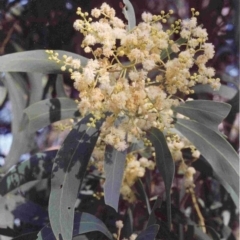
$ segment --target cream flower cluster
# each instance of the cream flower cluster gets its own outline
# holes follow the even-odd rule
[[[127,30],[126,24],[120,19],[115,16],[115,10],[104,2],[99,9],[93,9],[90,17],[88,13],[83,13],[79,7],[76,13],[82,18],[74,22],[74,28],[84,35],[82,46],[87,53],[91,52],[94,58],[87,61],[86,67],[81,67],[80,60],[65,56],[60,60],[57,55],[49,50],[50,58],[63,64],[62,71],[69,69],[75,87],[79,92],[80,101],[78,105],[80,113],[84,116],[91,113],[93,117],[89,125],[95,126],[95,121],[110,113],[102,126],[100,138],[105,144],[110,144],[120,151],[125,150],[135,141],[143,138],[146,130],[154,126],[162,130],[171,128],[172,114],[171,107],[176,105],[180,102],[175,95],[179,92],[186,94],[193,93],[192,87],[198,83],[210,84],[216,90],[219,86],[219,79],[213,78],[215,71],[206,66],[207,61],[213,57],[214,51],[212,43],[206,43],[207,37],[207,31],[197,24],[197,17],[198,13],[193,10],[193,18],[186,20],[177,20],[166,32],[161,24],[166,22],[172,11],[168,13],[162,12],[158,16],[146,12],[142,14],[143,21],[131,30]],[[171,39],[174,34],[179,34],[184,40],[181,45]],[[191,73],[195,66],[198,71]],[[174,51],[174,58],[169,56]],[[98,21],[93,21],[94,17]]]
[[[200,155],[200,153],[190,141],[182,135],[180,136],[174,133],[169,132],[166,137],[167,142],[169,150],[170,150],[172,157],[175,162],[183,160],[182,150],[189,148],[191,150],[191,154],[194,160],[198,159]]]
[[[103,173],[103,159],[106,145],[110,145],[119,151],[124,151],[140,140],[144,142],[146,148],[151,148],[151,144],[144,135],[153,126],[165,132],[171,132],[173,112],[171,108],[179,104],[179,93],[184,94],[193,93],[192,87],[198,83],[209,84],[215,89],[219,88],[221,80],[214,78],[215,70],[206,66],[209,59],[213,58],[214,48],[212,44],[207,42],[208,36],[206,30],[197,24],[197,17],[199,13],[192,9],[192,18],[185,20],[178,20],[171,24],[170,28],[166,30],[164,24],[173,12],[166,13],[162,10],[159,16],[144,12],[142,16],[142,22],[129,31],[127,25],[115,15],[115,10],[104,2],[100,8],[96,8],[91,11],[91,16],[87,13],[78,8],[77,13],[80,17],[74,24],[74,28],[85,36],[81,45],[86,53],[92,53],[93,58],[88,60],[85,66],[81,66],[81,61],[65,55],[60,59],[57,53],[48,50],[49,59],[61,64],[61,71],[69,71],[75,87],[79,92],[78,107],[82,117],[92,114],[88,125],[94,127],[97,120],[104,118],[97,144],[92,155],[98,169]],[[124,198],[131,202],[136,198],[131,188],[137,179],[144,176],[146,169],[154,169],[156,163],[143,157],[139,159],[139,151],[128,153],[121,192]],[[175,134],[170,133],[166,135],[169,148],[175,161],[182,160],[182,154],[181,150],[187,146],[191,148],[193,156],[197,158],[200,154],[192,145]],[[176,35],[180,37],[179,41],[172,40]]]
[[[122,186],[120,190],[121,193],[123,198],[124,199],[130,202],[134,202],[135,200],[135,195],[131,187],[136,183],[137,179],[143,177],[145,174],[146,169],[153,170],[155,167],[155,162],[151,161],[144,157],[141,157],[139,160],[137,154],[128,154],[127,157],[127,162],[123,178]]]

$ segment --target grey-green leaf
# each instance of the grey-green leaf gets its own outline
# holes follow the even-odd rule
[[[91,155],[99,135],[99,130],[103,120],[96,122],[96,128],[86,126],[88,124],[91,116],[87,116],[80,121],[75,126],[70,132],[64,141],[55,159],[52,171],[51,188],[49,203],[49,213],[50,223],[55,236],[58,237],[61,235],[63,240],[67,240],[72,239],[73,224],[74,216],[74,207],[87,167]]]
[[[1,107],[7,95],[7,91],[6,87],[5,87],[1,85],[0,84],[0,107]],[[1,84],[1,80],[0,83]]]
[[[18,74],[14,73],[6,73],[5,76],[4,84],[8,90],[9,96],[11,103],[12,108],[13,118],[11,125],[12,127],[13,141],[11,145],[10,151],[6,159],[6,163],[4,164],[3,169],[5,171],[18,162],[21,155],[32,150],[34,146],[34,141],[31,140],[34,138],[33,132],[26,130],[28,131],[19,132],[19,127],[20,119],[22,118],[23,110],[26,107],[28,95],[23,87],[25,83],[25,79]]]
[[[173,180],[175,172],[175,165],[173,160],[164,135],[159,129],[153,127],[147,132],[147,136],[152,143],[155,149],[156,155],[156,161],[157,167],[161,175],[162,175],[165,186],[166,195],[167,207],[168,226],[170,230],[171,222],[171,197],[170,193]]]
[[[200,94],[202,95],[204,93],[215,95],[218,95],[226,99],[231,99],[236,95],[237,91],[235,88],[230,87],[226,85],[221,85],[219,90],[218,91],[214,91],[211,87],[210,85],[205,85],[199,84],[201,85],[197,85],[193,88],[196,94]]]
[[[114,148],[112,146],[108,145],[106,148],[105,153],[104,170],[106,179],[104,185],[104,196],[105,204],[106,204],[112,207],[117,211],[118,211],[118,206],[120,191],[125,166],[125,162],[127,153],[127,151],[118,151]]]
[[[158,232],[160,226],[158,224],[154,224],[150,226],[149,226],[144,230],[137,236],[136,240],[154,240]]]
[[[140,178],[139,178],[135,185],[139,195],[140,195],[141,200],[145,202],[146,204],[147,209],[149,216],[151,212],[151,209],[149,199],[146,192],[144,188],[144,186]]]
[[[225,181],[234,191],[229,191],[229,189],[226,189],[229,193],[234,199],[239,193],[239,159],[237,154],[230,144],[220,135],[216,132],[201,124],[190,120],[182,119],[177,119],[177,122],[175,124],[175,128],[191,141],[206,159],[211,165],[214,171],[217,176]],[[235,192],[236,195],[232,195]]]
[[[99,219],[95,217],[95,216],[88,213],[75,213],[74,219],[73,240],[76,239],[78,235],[94,231],[98,231],[103,233],[109,239],[113,239],[111,234],[108,230],[104,223]],[[37,236],[38,236],[37,240],[55,240],[55,238],[51,228],[48,224],[39,232]]]
[[[102,233],[110,239],[113,239],[112,235],[108,230],[104,223],[99,219],[93,215],[92,215],[88,213],[76,213],[75,216],[74,221],[74,225],[73,236],[77,236],[77,235],[89,232],[96,231],[102,232]]]
[[[0,57],[0,72],[36,72],[48,74],[51,73],[62,73],[61,68],[61,64],[54,62],[56,61],[50,60],[48,59],[49,55],[44,51],[46,50],[31,50],[33,51],[28,51],[8,54]],[[77,54],[65,51],[59,50],[54,51],[58,53],[60,58],[64,55],[70,56],[74,58],[82,60],[81,61],[81,66],[85,66],[88,60],[88,59],[84,57]]]
[[[38,153],[30,157],[30,159],[23,161],[12,167],[8,173],[1,179],[0,184],[0,195],[4,196],[6,194],[20,186],[28,182],[36,180],[40,180],[45,178],[50,177],[53,163],[53,159],[55,158],[57,150],[53,150],[51,151],[47,151],[42,153]]]
[[[67,96],[64,89],[64,81],[63,76],[62,74],[58,74],[57,76],[56,83],[56,91],[58,99],[60,97],[67,97]]]
[[[160,208],[162,200],[158,197],[154,204],[153,209],[152,207],[151,213],[148,220],[147,225],[147,227],[156,223],[155,209],[156,210],[158,208]]]
[[[188,218],[187,221],[188,222],[188,226],[192,226],[194,231],[194,233],[193,234],[196,240],[212,240],[209,236],[200,229],[195,223],[195,222]]]
[[[203,100],[195,100],[193,101],[188,101],[174,108],[173,110],[179,113],[188,117],[192,120],[194,120],[216,131],[218,131],[218,126],[222,121],[228,114],[232,106],[226,103]]]
[[[31,105],[23,111],[24,113],[23,119],[21,121],[20,128],[21,130],[27,127],[32,131],[36,131],[54,122],[64,119],[70,118],[74,118],[79,115],[77,108],[77,103],[73,100],[69,98],[52,98],[54,99],[49,99],[43,100]]]
[[[123,13],[128,22],[128,30],[132,30],[136,25],[136,21],[135,12],[133,7],[130,1],[128,0],[123,0],[123,1],[125,5],[123,9]]]

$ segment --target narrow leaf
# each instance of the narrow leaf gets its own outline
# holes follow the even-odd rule
[[[30,131],[19,132],[19,124],[22,117],[23,111],[27,104],[27,100],[28,96],[25,92],[23,87],[25,80],[20,75],[15,73],[13,74],[6,73],[5,76],[4,84],[8,90],[9,96],[11,103],[12,108],[13,118],[11,125],[11,128],[13,136],[13,141],[11,145],[10,151],[5,161],[3,168],[4,171],[8,170],[12,166],[18,162],[21,155],[27,152],[31,151],[34,146],[34,141],[32,141],[34,134]]]
[[[6,236],[9,237],[13,237],[17,235],[17,233],[12,229],[8,227],[6,228],[0,228],[0,235]]]
[[[155,128],[151,128],[150,131],[147,132],[147,136],[152,143],[155,149],[156,155],[156,163],[159,171],[163,178],[163,179],[165,186],[166,196],[167,208],[168,226],[170,230],[171,222],[171,197],[170,193],[171,187],[173,181],[175,170],[175,165],[173,160],[169,149],[166,142],[165,137],[161,131],[159,129]]]
[[[198,227],[196,225],[192,226],[194,227],[194,236],[196,240],[212,240],[211,238]]]
[[[220,80],[226,83],[229,83],[229,85],[233,85],[237,90],[239,86],[238,85],[238,76],[232,76],[227,73],[223,72],[224,73],[219,74],[219,78],[222,79]]]
[[[231,99],[236,95],[237,91],[235,88],[230,87],[226,85],[221,85],[219,90],[217,91],[213,90],[210,85],[200,85],[202,84],[194,86],[194,91],[196,94],[200,94],[202,95],[204,93],[215,95],[218,95],[226,99]]]
[[[231,197],[236,207],[239,207],[239,194],[236,194],[231,186],[227,183],[225,179],[218,175],[214,172],[213,171],[213,175],[225,189],[229,194]]]
[[[88,213],[76,213],[75,216],[74,221],[74,225],[73,236],[77,236],[77,235],[89,232],[97,231],[101,232],[110,239],[112,239],[112,235],[108,230],[104,223],[99,219],[93,215],[92,215]]]
[[[102,121],[96,122],[96,128],[86,126],[88,124],[91,116],[87,116],[80,121],[75,126],[70,132],[63,143],[55,158],[52,173],[50,198],[49,203],[49,213],[50,221],[54,234],[58,239],[61,234],[63,240],[72,239],[73,222],[74,214],[74,207],[89,160],[99,135],[99,131]]]
[[[108,239],[113,239],[111,234],[108,230],[104,223],[93,215],[86,213],[75,213],[74,219],[73,238],[81,234],[96,231],[102,232],[106,237],[107,235]],[[55,238],[51,228],[48,224],[39,232],[37,236],[38,236],[37,240],[54,240],[57,238]]]
[[[200,229],[195,223],[195,222],[188,218],[187,220],[188,226],[188,227],[193,228],[194,233],[193,233],[196,240],[212,240],[209,236]]]
[[[44,51],[46,50],[34,50],[30,51],[27,51],[9,54],[0,57],[0,72],[35,72],[47,74],[52,73],[62,73],[61,68],[61,64],[55,62],[55,61],[47,59],[49,58],[48,54]],[[54,51],[58,53],[60,58],[64,55],[70,56],[74,58],[82,60],[81,61],[81,65],[84,66],[86,65],[88,59],[77,54],[65,51],[59,50]]]
[[[231,108],[232,107],[228,104],[224,103],[205,100],[196,100],[192,101],[188,101],[174,108],[174,112],[175,111],[190,118],[192,120],[194,120],[204,125],[209,128],[218,132],[218,126],[228,114]]]
[[[151,212],[150,202],[149,204],[149,199],[146,192],[144,188],[144,186],[140,178],[139,178],[137,182],[136,181],[136,186],[137,190],[140,195],[141,198],[146,204],[147,209],[149,216]]]
[[[40,73],[37,73],[33,72],[31,73],[27,73],[28,77],[28,80],[30,84],[30,90],[29,105],[33,104],[39,101],[41,101],[43,92],[43,87],[42,80],[44,75]]]
[[[24,109],[24,115],[22,121],[21,119],[20,129],[22,130],[26,127],[33,132],[38,130],[54,122],[64,119],[70,118],[74,118],[79,115],[77,108],[77,103],[73,100],[69,98],[51,98],[53,99],[49,99],[43,100],[29,106],[28,108]]]
[[[105,154],[104,169],[106,179],[104,185],[104,196],[105,204],[106,204],[112,207],[117,211],[118,211],[118,204],[119,200],[120,190],[122,184],[122,180],[124,171],[126,157],[127,151],[121,151],[123,152],[118,151],[111,146],[109,144],[106,148]]]
[[[216,230],[211,227],[207,226],[206,227],[208,232],[212,238],[214,240],[220,240],[220,236],[219,235],[216,231]]]
[[[159,226],[158,224],[154,224],[154,225],[149,226],[137,236],[136,240],[154,240],[159,230]]]
[[[132,30],[136,25],[136,21],[135,12],[133,7],[130,1],[128,0],[123,0],[123,1],[125,5],[123,9],[123,13],[128,22],[128,30]]]
[[[136,152],[138,153],[143,157],[148,158],[152,156],[152,152],[150,147],[147,147],[145,146],[143,141],[140,140],[135,143],[131,144],[127,150],[128,153]]]
[[[62,74],[58,74],[57,76],[56,83],[56,91],[58,99],[60,97],[67,97],[67,96],[64,89],[64,83],[63,76]]]
[[[54,158],[56,156],[57,150],[53,150],[51,151],[47,151],[42,153],[38,153],[34,155],[29,159],[25,161],[19,163],[11,168],[9,172],[1,179],[0,184],[0,195],[3,196],[11,191],[24,184],[30,181],[43,179],[49,177],[50,177]]]
[[[1,107],[6,98],[7,94],[7,90],[6,87],[5,87],[1,85],[0,84],[0,107]],[[0,83],[1,84],[1,81]]]
[[[161,204],[162,200],[158,197],[154,204],[153,209],[152,207],[151,213],[148,220],[147,225],[147,227],[152,225],[156,223],[156,221],[155,210],[161,206]]]
[[[35,240],[37,237],[37,232],[32,232],[30,233],[26,233],[12,239],[13,240],[33,240],[34,239]]]
[[[238,196],[239,186],[239,162],[238,155],[229,143],[220,135],[214,131],[199,123],[189,120],[182,119],[178,119],[175,124],[175,128],[179,131],[195,145],[196,147],[206,159],[209,162],[217,176],[225,181],[234,191],[229,191],[229,189],[226,189],[229,193],[234,198]],[[232,195],[235,191],[235,196]]]

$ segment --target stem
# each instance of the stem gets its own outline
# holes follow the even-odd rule
[[[189,188],[189,192],[191,195],[192,201],[195,209],[197,213],[199,219],[199,223],[201,228],[204,233],[206,233],[206,231],[205,222],[201,212],[198,204],[197,201],[193,188],[191,188],[193,187]]]
[[[121,228],[118,228],[117,240],[120,240],[121,230]]]
[[[15,23],[8,32],[6,37],[3,42],[1,47],[0,48],[0,54],[1,56],[4,52],[5,48],[7,44],[10,39],[15,27]]]

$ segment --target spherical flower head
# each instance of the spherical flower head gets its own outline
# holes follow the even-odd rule
[[[88,84],[90,85],[94,80],[95,76],[95,73],[93,69],[88,67],[85,67],[83,71],[83,76],[85,80],[87,83]]]
[[[145,174],[145,168],[141,167],[140,166],[137,170],[137,176],[139,177],[143,177]]]
[[[76,81],[80,80],[82,76],[80,72],[76,71],[75,71],[71,73],[71,79],[75,80]]]
[[[116,28],[125,28],[126,26],[122,20],[116,17],[113,17],[111,20],[112,25]]]
[[[91,14],[93,17],[98,18],[100,17],[101,13],[101,11],[99,9],[95,8],[93,10],[92,8]]]
[[[121,194],[126,195],[124,196],[128,195],[132,192],[131,188],[126,184],[123,183],[123,184],[121,188]]]
[[[192,155],[193,157],[198,159],[200,156],[200,152],[198,150],[194,150],[192,153]]]
[[[90,34],[86,35],[86,37],[84,39],[83,43],[87,45],[94,45],[96,42],[96,38],[91,34]]]
[[[83,28],[84,24],[83,26],[83,21],[81,20],[76,20],[73,25],[74,28],[78,31],[79,31]]]
[[[215,53],[214,47],[212,43],[204,43],[203,46],[205,56],[209,59],[212,59]]]
[[[139,77],[139,73],[136,71],[131,70],[129,73],[129,78],[133,81],[137,81]]]
[[[120,220],[116,221],[116,224],[115,224],[118,229],[122,229],[124,225],[122,221]]]
[[[71,66],[75,69],[79,69],[81,65],[80,59],[73,59],[71,63]]]
[[[114,145],[118,151],[123,151],[127,149],[128,148],[128,144],[124,141],[120,141]]]
[[[207,39],[208,35],[206,29],[203,29],[203,28],[199,26],[193,29],[193,36],[196,37],[204,39]]]
[[[187,172],[188,174],[193,175],[197,172],[196,171],[195,168],[192,167],[188,167]]]
[[[150,160],[148,163],[148,169],[150,170],[154,170],[156,165],[156,163],[155,162]]]
[[[129,239],[130,240],[135,240],[136,239],[138,235],[134,233],[132,234],[131,235]]]
[[[147,60],[143,61],[143,68],[149,71],[153,69],[155,65],[155,62],[154,61],[150,59],[145,59]]]
[[[180,33],[180,36],[183,38],[188,39],[190,37],[191,33],[190,31],[186,29],[182,29]]]
[[[189,21],[189,28],[193,28],[192,29],[196,27],[197,25],[197,18],[196,17],[192,17]]]
[[[148,159],[144,157],[141,157],[139,160],[141,166],[144,167],[148,167],[149,165]]]
[[[107,3],[103,3],[100,8],[101,11],[110,18],[116,17],[115,16],[115,10],[108,5]]]
[[[141,18],[142,16],[142,20],[145,22],[151,22],[152,21],[152,17],[153,17],[151,13],[143,12]]]

